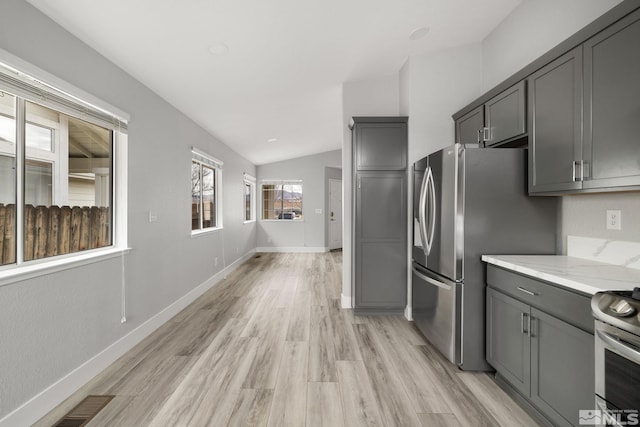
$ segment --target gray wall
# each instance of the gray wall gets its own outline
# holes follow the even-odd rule
[[[155,94],[22,0],[3,0],[0,6],[0,48],[129,113],[129,187],[128,214],[130,254],[125,257],[127,293],[128,323],[120,324],[121,259],[116,258],[0,287],[0,419],[7,414],[221,270],[255,248],[256,223],[244,224],[242,217],[243,171],[256,175],[255,166],[218,141]],[[192,145],[224,161],[223,185],[224,229],[193,238],[190,233],[190,149]],[[157,211],[159,222],[147,223],[148,209]],[[213,260],[216,256],[220,261],[215,268]]]
[[[272,250],[291,248],[320,250],[326,247],[326,185],[325,170],[326,166],[341,168],[342,155],[341,149],[328,152],[257,166],[258,222],[257,247]],[[262,221],[261,214],[260,188],[262,180],[302,180],[303,190],[303,221]],[[321,209],[321,214],[316,213],[316,209]]]

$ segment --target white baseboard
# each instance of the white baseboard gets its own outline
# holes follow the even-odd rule
[[[141,341],[222,280],[255,254],[255,249],[251,251],[201,284],[102,351],[16,409],[0,420],[0,427],[30,426],[65,400],[94,377]]]
[[[328,247],[258,247],[255,252],[286,253],[321,253],[330,251]]]
[[[413,321],[412,314],[412,307],[408,305],[405,309],[404,314],[405,318],[409,321]]]
[[[348,309],[352,308],[352,299],[350,295],[348,296],[344,294],[341,294],[341,305],[343,309]]]

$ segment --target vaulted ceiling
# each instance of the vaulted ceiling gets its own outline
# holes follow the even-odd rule
[[[342,83],[397,73],[409,56],[479,42],[513,10],[522,0],[226,0],[112,0],[108,1],[48,0],[27,0],[33,5],[168,101],[220,140],[255,164],[261,164],[340,148],[342,143]],[[426,35],[415,40],[410,39],[413,30],[428,27]]]

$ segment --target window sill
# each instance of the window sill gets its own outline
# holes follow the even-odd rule
[[[223,229],[223,227],[216,227],[212,228],[209,228],[201,230],[192,230],[191,232],[191,236],[192,238],[209,234]]]
[[[279,220],[281,219],[262,219],[261,222],[280,223],[303,223],[304,221],[304,219],[299,219],[293,220],[285,219]]]
[[[255,220],[250,220],[242,222],[245,224],[249,224],[254,223],[257,221]]]
[[[0,271],[0,286],[2,286],[70,269],[99,262],[105,260],[119,257],[130,252],[131,248],[119,248],[111,247],[106,249],[96,249],[77,254],[29,262],[25,265],[17,266],[5,266]]]

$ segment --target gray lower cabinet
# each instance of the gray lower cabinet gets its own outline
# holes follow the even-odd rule
[[[407,284],[406,215],[407,191],[405,172],[363,172],[357,174],[356,204],[355,275],[355,307],[357,314],[366,311],[380,312],[387,311],[402,312],[406,306]]]
[[[559,288],[555,286],[488,265],[487,312],[486,317],[487,360],[496,370],[496,376],[507,383],[552,424],[559,426],[579,426],[579,410],[594,409],[594,386],[595,352],[589,301],[589,297]]]
[[[525,330],[525,316],[529,316],[529,306],[524,303],[492,289],[487,289],[487,317],[486,340],[487,361],[508,380],[510,384],[523,394],[528,396],[530,389],[530,339]]]
[[[354,210],[353,225],[354,235],[353,280],[354,314],[372,314],[403,313],[407,302],[407,156],[407,117],[354,117],[352,126],[354,170]]]
[[[640,14],[640,10],[627,16],[589,39],[581,45],[529,76],[529,190],[531,194],[634,190],[640,188],[640,119]]]
[[[546,416],[559,425],[579,425],[579,410],[594,409],[594,393],[595,355],[594,336],[542,311],[531,308],[531,400]]]

